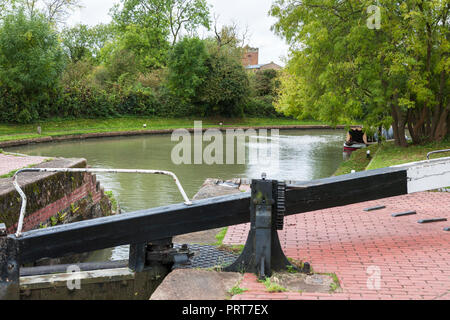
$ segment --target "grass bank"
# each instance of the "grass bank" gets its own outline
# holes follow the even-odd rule
[[[203,128],[219,127],[220,122],[225,127],[289,126],[296,125],[323,125],[315,121],[300,121],[292,119],[278,118],[247,118],[239,119],[209,118],[205,119],[183,118],[172,119],[160,118],[124,117],[122,118],[100,119],[50,120],[38,123],[24,125],[0,124],[0,141],[8,141],[72,135],[95,133],[118,132],[153,130],[159,130],[185,128],[193,128],[195,120],[203,120]],[[42,130],[40,135],[36,132],[39,125]],[[146,123],[146,128],[143,127]]]
[[[365,171],[372,159],[374,155],[376,155],[379,149],[379,144],[371,145],[368,149],[363,149],[353,152],[349,160],[343,162],[335,173],[335,177],[336,176],[348,174],[355,170],[356,172]],[[367,150],[371,151],[372,158],[370,159],[367,158]]]
[[[336,175],[350,174],[353,169],[358,172],[367,170],[371,170],[398,165],[413,162],[426,160],[427,154],[432,151],[447,149],[450,149],[450,138],[448,138],[442,142],[435,142],[422,145],[410,145],[406,148],[397,147],[393,142],[386,142],[380,145],[375,145],[368,147],[371,150],[372,158],[368,160],[366,155],[367,149],[365,149],[354,152],[349,160],[342,163],[335,174]],[[434,154],[432,158],[450,157],[450,153]]]

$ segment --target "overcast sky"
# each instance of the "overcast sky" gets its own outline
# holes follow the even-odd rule
[[[246,25],[248,25],[250,34],[249,45],[260,49],[259,63],[261,64],[273,61],[284,66],[282,58],[287,56],[288,48],[284,41],[276,36],[269,28],[277,21],[267,15],[273,0],[207,0],[212,7],[210,12],[219,16],[218,26],[229,24],[234,21],[242,31],[245,30]],[[71,25],[78,23],[93,25],[100,23],[106,23],[110,21],[109,10],[117,0],[82,0],[84,8],[74,14],[68,22]],[[206,35],[202,32],[201,36]]]

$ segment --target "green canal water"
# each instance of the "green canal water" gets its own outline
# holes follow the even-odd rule
[[[137,169],[154,169],[172,171],[177,175],[190,198],[194,196],[207,178],[231,179],[236,178],[260,178],[264,171],[270,179],[305,181],[328,177],[334,173],[342,161],[342,147],[346,132],[342,130],[287,130],[280,132],[280,136],[246,143],[247,160],[246,164],[222,165],[209,165],[205,164],[193,165],[175,165],[171,159],[172,150],[179,142],[173,142],[170,135],[153,135],[130,137],[95,139],[46,144],[38,144],[7,149],[8,151],[37,156],[76,158],[85,158],[90,166],[94,168]],[[182,202],[182,198],[170,177],[133,174],[102,174],[97,176],[105,190],[112,190],[119,203],[123,212],[128,212],[175,203]],[[272,161],[262,164],[249,164],[248,153],[255,149],[263,150],[271,147],[273,143],[279,144],[279,166]],[[116,260],[127,259],[128,250],[125,246],[108,251],[107,258]]]

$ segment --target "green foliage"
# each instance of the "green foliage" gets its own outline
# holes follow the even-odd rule
[[[175,45],[170,54],[168,66],[169,69],[168,84],[170,88],[175,94],[177,96],[188,103],[192,101],[197,96],[199,88],[203,85],[207,75],[208,70],[206,63],[208,56],[204,42],[197,38],[184,38]]]
[[[285,292],[288,290],[276,283],[272,282],[270,278],[266,278],[263,282],[268,292],[273,293],[278,293]]]
[[[114,22],[118,30],[119,37],[113,47],[121,51],[125,49],[133,52],[141,67],[141,71],[160,68],[166,65],[170,48],[170,44],[175,45],[180,33],[183,29],[189,32],[193,32],[201,25],[209,29],[209,8],[204,0],[121,0],[121,5],[116,5],[111,11]]]
[[[279,87],[278,72],[275,70],[270,69],[268,70],[263,70],[257,71],[255,75],[251,79],[251,85],[255,95],[258,96],[275,96]]]
[[[67,51],[67,53],[72,62],[76,62],[81,60],[86,57],[92,57],[91,51],[89,50],[91,38],[88,32],[88,27],[85,25],[79,25],[72,28],[65,28],[61,34],[63,44]]]
[[[228,293],[232,296],[239,295],[244,293],[248,291],[249,290],[245,288],[241,288],[239,287],[241,286],[237,285],[235,286],[228,291]]]
[[[15,1],[13,0],[0,0],[0,19],[9,14],[15,7]]]
[[[116,101],[114,95],[109,95],[106,91],[92,87],[85,86],[84,84],[75,84],[70,87],[66,87],[62,95],[58,101],[54,114],[59,117],[67,118],[68,117],[106,117],[114,115],[118,115],[118,113],[115,109]]]
[[[243,115],[245,100],[249,94],[249,81],[246,73],[239,60],[224,47],[212,46],[209,40],[200,40],[196,38],[184,38],[172,50],[169,61],[168,86],[175,96],[179,98],[183,105],[191,105],[193,109],[188,109],[187,114],[206,116],[239,116]]]
[[[426,160],[427,153],[438,150],[443,150],[450,149],[450,137],[448,137],[441,142],[431,142],[420,145],[409,145],[406,153],[405,149],[388,142],[382,144],[382,145],[370,164],[367,168],[367,170],[371,170],[408,163]],[[439,153],[441,154],[436,154],[431,157],[432,158],[448,157],[450,153]]]
[[[119,36],[115,42],[110,44],[106,51],[107,55],[104,61],[108,63],[110,57],[125,51],[131,52],[135,56],[137,66],[141,72],[160,68],[166,65],[168,52],[170,47],[168,42],[159,32],[151,28],[133,24],[131,25],[127,25],[124,30],[119,33]]]
[[[261,116],[271,118],[281,117],[282,115],[276,111],[274,107],[275,97],[270,95],[264,96],[250,97],[245,101],[244,112],[245,116],[256,117]]]
[[[110,84],[115,83],[119,83],[123,84],[127,82],[127,80],[132,83],[134,83],[133,77],[137,76],[138,70],[138,63],[135,54],[131,51],[123,49],[125,50],[114,51],[107,61],[105,63],[105,67],[107,71],[107,80]]]
[[[288,273],[294,274],[298,273],[298,270],[292,265],[288,265],[286,268]]]
[[[180,117],[187,116],[233,117],[246,115],[258,117],[275,117],[273,102],[276,95],[274,73],[266,72],[257,75],[251,86],[247,74],[241,64],[242,49],[234,27],[223,27],[216,37],[202,40],[194,36],[180,39],[180,31],[194,34],[199,25],[209,29],[209,6],[205,0],[123,0],[111,10],[113,20],[110,24],[91,27],[81,24],[56,30],[57,20],[78,5],[79,0],[57,0],[51,3],[60,5],[59,9],[47,6],[48,2],[40,0],[29,3],[40,3],[37,7],[24,5],[26,1],[18,1],[18,7],[11,6],[11,1],[0,1],[0,6],[9,13],[0,18],[0,121],[5,122],[33,123],[52,118],[104,118],[122,116]]]
[[[81,4],[81,0],[10,0],[9,2],[13,4],[13,7],[17,8],[24,11],[27,16],[31,18],[39,14],[43,15],[43,17],[53,25],[65,23],[70,14],[71,13],[78,8],[82,7]]]
[[[105,191],[105,195],[107,196],[111,203],[113,210],[117,210],[115,209],[118,208],[118,203],[116,198],[115,197],[113,192],[111,191]]]
[[[192,34],[200,25],[209,29],[210,22],[209,15],[209,6],[205,0],[121,0],[121,5],[116,5],[112,10],[112,15],[119,28],[123,29],[130,25],[135,25],[139,27],[141,33],[143,30],[147,37],[160,45],[169,40],[169,34],[172,38],[171,41],[173,46],[178,39],[180,32],[184,30]]]
[[[216,236],[217,242],[213,245],[217,246],[221,246],[223,243],[223,241],[227,233],[228,229],[229,228],[223,228]]]
[[[350,174],[354,170],[357,172],[365,171],[368,166],[376,155],[379,149],[379,144],[375,144],[367,148],[358,150],[352,153],[349,160],[343,161],[334,175],[337,176],[341,175]],[[371,159],[367,159],[367,152],[369,149],[371,152]]]
[[[448,37],[449,0],[427,1],[408,0],[396,1],[382,0],[378,1],[382,19],[381,30],[369,28],[367,22],[371,17],[367,9],[375,3],[370,0],[359,1],[319,0],[307,0],[300,2],[292,0],[277,0],[271,10],[271,15],[279,19],[273,29],[291,44],[291,56],[286,72],[281,79],[281,94],[276,108],[285,114],[303,118],[311,117],[332,124],[350,124],[355,121],[362,122],[368,127],[393,126],[398,145],[406,146],[405,131],[407,125],[414,141],[419,142],[429,139],[441,139],[446,135],[450,103],[449,59],[450,47]]]
[[[58,220],[57,217],[52,217],[50,218],[51,226],[56,226],[58,224]]]
[[[251,72],[248,75],[250,86],[250,95],[248,99],[246,99],[244,110],[244,114],[248,116],[280,117],[283,116],[275,110],[275,103],[277,99],[278,91],[280,84],[278,71],[274,70],[260,70],[255,73]]]
[[[107,42],[111,40],[114,35],[114,31],[111,25],[100,24],[94,27],[90,27],[86,25],[80,24],[73,27],[63,29],[60,35],[64,49],[70,60],[74,63],[84,59],[97,59],[101,49],[105,46]]]
[[[26,123],[36,120],[41,116],[48,114],[52,97],[58,92],[58,82],[64,67],[63,53],[56,34],[46,19],[37,14],[32,18],[27,18],[23,12],[19,11],[18,13],[8,15],[3,20],[0,30],[0,113],[3,120],[14,122]]]
[[[245,99],[249,93],[249,81],[246,73],[241,63],[232,56],[228,55],[220,50],[211,52],[206,64],[208,71],[204,84],[200,89],[197,97],[199,105],[198,111],[204,116],[218,115],[225,116],[242,116],[243,112]]]

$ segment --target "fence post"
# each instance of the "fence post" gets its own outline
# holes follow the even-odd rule
[[[19,279],[20,275],[19,271],[20,267],[18,260],[18,247],[16,241],[7,235],[7,230],[5,224],[0,224],[0,300],[20,300],[20,288]]]

